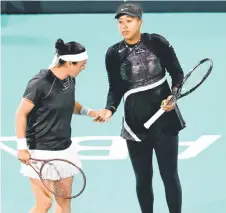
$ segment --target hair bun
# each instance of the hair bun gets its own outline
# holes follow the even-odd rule
[[[62,39],[58,39],[55,44],[55,48],[56,48],[58,54],[63,55],[61,54],[66,54],[68,51],[66,46],[63,40]]]

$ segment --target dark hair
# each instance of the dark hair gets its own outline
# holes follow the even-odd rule
[[[72,55],[82,53],[86,51],[85,47],[79,43],[72,41],[67,43],[63,43],[65,42],[61,39],[58,39],[55,44],[56,52],[59,56],[62,55]],[[65,62],[64,60],[60,59],[59,62],[60,65],[64,64]],[[73,62],[73,64],[76,64],[76,62]]]

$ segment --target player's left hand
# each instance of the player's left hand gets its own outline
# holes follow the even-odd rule
[[[171,111],[171,110],[175,109],[176,104],[175,103],[169,104],[168,103],[172,97],[172,95],[171,95],[169,96],[168,97],[168,98],[164,100],[163,101],[161,105],[162,108],[167,112]]]

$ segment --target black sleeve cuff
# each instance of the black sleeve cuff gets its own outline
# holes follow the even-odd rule
[[[112,112],[112,116],[116,111],[116,108],[112,106],[106,106],[105,109],[107,109],[111,111]]]

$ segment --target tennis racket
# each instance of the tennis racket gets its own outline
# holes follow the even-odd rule
[[[36,172],[46,189],[56,196],[65,199],[72,199],[77,197],[82,194],[86,186],[86,177],[82,169],[73,163],[67,160],[61,159],[50,159],[46,160],[30,158],[30,162],[28,165]],[[16,157],[17,157],[17,151],[14,150],[0,142],[0,148],[6,151]]]
[[[187,73],[182,82],[179,86],[176,92],[173,93],[172,97],[169,101],[168,104],[172,104],[176,102],[177,100],[182,98],[188,95],[196,90],[207,78],[211,72],[213,67],[213,63],[211,59],[207,58],[203,58],[190,72]],[[160,108],[145,124],[144,122],[144,127],[147,129],[162,115],[164,114],[165,110],[160,107]]]

